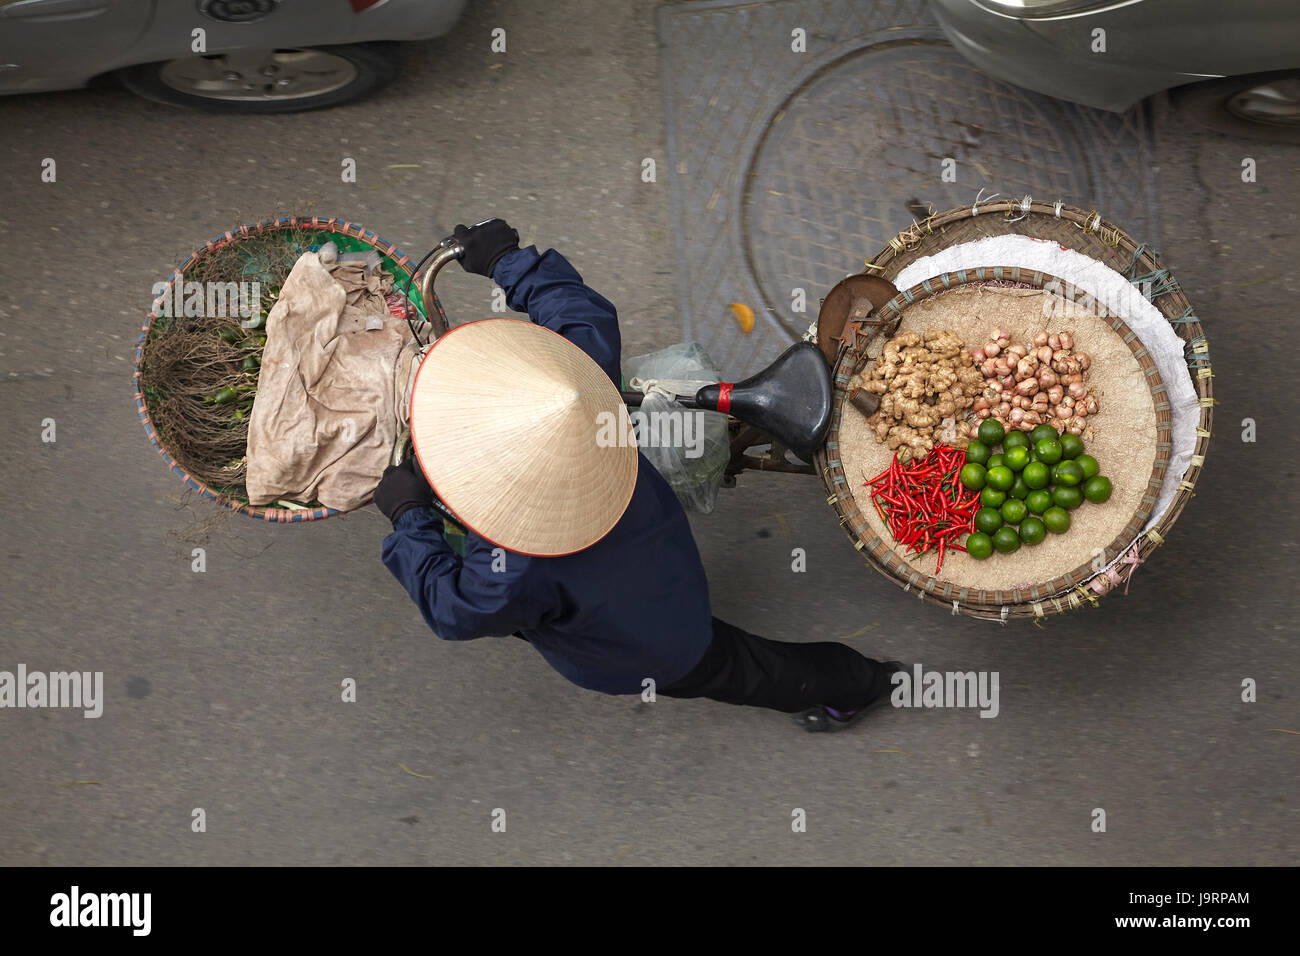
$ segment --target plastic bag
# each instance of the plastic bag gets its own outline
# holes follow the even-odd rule
[[[730,457],[727,417],[720,413],[686,408],[670,397],[674,395],[693,396],[701,386],[718,382],[718,373],[704,349],[696,343],[684,343],[625,361],[623,367],[629,389],[643,392],[646,396],[640,408],[629,409],[641,452],[670,484],[684,508],[704,513],[711,513]]]

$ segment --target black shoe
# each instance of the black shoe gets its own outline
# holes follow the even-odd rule
[[[793,715],[793,719],[808,732],[832,732],[848,728],[862,718],[866,714],[878,708],[891,699],[892,684],[871,701],[854,711],[837,711],[824,705],[818,706]],[[887,679],[895,673],[906,670],[906,666],[899,661],[887,661],[882,663],[887,671]]]

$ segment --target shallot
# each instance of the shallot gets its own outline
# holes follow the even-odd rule
[[[1057,432],[1090,433],[1094,430],[1086,425],[1088,419],[1097,413],[1098,401],[1086,383],[1086,374],[1093,362],[1089,354],[1075,350],[1075,332],[1071,329],[1055,332],[1037,330],[1024,343],[1014,343],[1005,329],[994,329],[983,346],[970,351],[970,360],[986,382],[972,409],[978,419],[994,418],[1011,430],[1029,431],[1039,424],[1050,424]]]

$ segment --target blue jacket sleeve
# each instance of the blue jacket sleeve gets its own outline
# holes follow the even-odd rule
[[[621,343],[616,310],[612,303],[585,285],[580,275],[566,259],[552,248],[540,256],[534,246],[506,254],[497,264],[493,278],[507,294],[507,303],[513,310],[527,313],[532,321],[560,334],[580,347],[604,370],[616,387],[621,387],[620,355]]]
[[[444,640],[465,640],[488,636],[501,636],[540,625],[548,610],[545,602],[525,591],[529,557],[512,552],[494,551],[496,546],[469,532],[464,560],[457,556],[441,535],[441,518],[429,509],[415,508],[400,516],[393,532],[383,542],[382,560],[415,601],[428,625]]]

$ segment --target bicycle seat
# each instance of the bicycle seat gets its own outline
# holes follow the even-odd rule
[[[829,368],[818,347],[808,342],[801,342],[789,348],[770,365],[755,375],[737,383],[720,383],[703,387],[696,394],[697,407],[728,413],[745,423],[761,430],[805,460],[811,460],[813,454],[823,443],[830,422],[832,393]]]

